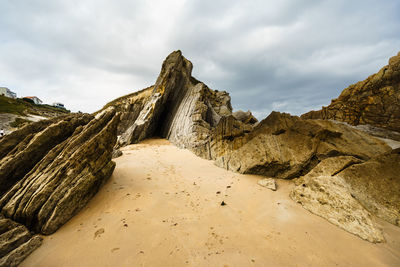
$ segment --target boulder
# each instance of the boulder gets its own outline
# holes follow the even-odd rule
[[[351,233],[371,242],[384,242],[384,238],[380,228],[373,219],[371,213],[362,206],[354,197],[351,192],[351,189],[344,179],[338,174],[344,169],[352,165],[361,163],[362,161],[351,156],[341,156],[339,157],[329,158],[322,161],[310,172],[306,175],[296,180],[296,185],[290,195],[293,200],[299,203],[307,210],[326,219],[330,222]]]
[[[250,111],[245,112],[241,110],[240,110],[233,113],[232,114],[235,119],[247,124],[254,124],[258,122],[258,120],[254,117]]]
[[[123,155],[123,152],[119,149],[114,149],[112,153],[112,158],[114,158],[112,159],[117,158]]]
[[[273,190],[271,191],[276,191],[277,189],[276,183],[275,179],[269,178],[264,178],[266,179],[262,179],[258,181],[258,183],[259,185],[267,188]]]
[[[351,233],[355,234],[371,242],[384,242],[380,227],[374,222],[372,214],[395,225],[400,226],[400,148],[382,154],[365,161],[349,156],[334,157],[323,160],[310,172],[296,181],[296,185],[291,194],[292,199],[300,203],[303,207]]]
[[[351,189],[352,194],[365,208],[378,217],[400,227],[400,149],[396,149],[389,152],[379,155],[364,163],[351,166],[342,171],[339,175],[349,186]]]

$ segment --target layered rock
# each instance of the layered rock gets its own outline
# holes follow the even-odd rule
[[[173,110],[180,102],[186,90],[190,85],[191,72],[192,68],[192,64],[182,56],[180,51],[177,51],[170,54],[164,62],[162,68],[161,72],[153,88],[150,96],[134,122],[122,135],[119,141],[120,145],[125,145],[137,142],[154,135],[160,130],[160,126],[159,122],[173,117]]]
[[[55,120],[46,121],[30,124],[13,134],[6,136],[5,140],[1,144],[5,143],[4,147],[8,147],[8,150],[13,149],[7,153],[7,155],[0,160],[0,195],[2,194],[25,175],[54,147],[70,137],[77,127],[87,124],[92,116],[89,115],[84,115],[80,116],[69,116]],[[9,146],[13,143],[13,147]]]
[[[309,119],[331,119],[346,122],[352,125],[367,124],[395,131],[400,132],[400,53],[396,56],[390,58],[388,65],[384,67],[377,73],[372,75],[365,80],[352,85],[345,89],[338,98],[333,100],[329,106],[325,107],[318,111],[312,111],[302,115],[302,118]]]
[[[41,121],[27,125],[13,132],[13,134],[7,135],[3,137],[0,141],[1,142],[0,151],[0,159],[7,155],[10,151],[25,139],[30,136],[32,136],[37,133],[41,131],[50,125],[60,120],[60,117],[56,117],[58,118],[54,118],[46,120]]]
[[[138,142],[149,137],[157,136],[166,138],[179,147],[188,149],[200,157],[213,160],[217,165],[232,171],[288,179],[301,177],[291,196],[306,208],[348,231],[372,242],[382,242],[383,235],[373,220],[371,213],[398,225],[399,198],[391,197],[387,202],[374,190],[378,188],[393,196],[398,188],[398,179],[394,176],[399,167],[398,154],[391,152],[391,148],[382,141],[346,125],[324,120],[308,120],[275,111],[259,123],[250,112],[233,112],[228,93],[211,89],[191,76],[192,63],[182,56],[181,51],[175,51],[168,56],[164,62],[159,76],[154,86],[110,102],[102,111],[92,115],[73,115],[29,125],[0,140],[0,208],[4,215],[38,233],[51,234],[85,206],[112,173],[115,165],[110,158],[120,156],[118,147]],[[375,179],[373,173],[382,173],[382,180]],[[371,177],[365,176],[363,172],[370,172]],[[390,161],[395,165],[390,168]]]
[[[17,266],[28,256],[36,249],[40,246],[42,242],[42,238],[38,236],[33,236],[30,232],[26,227],[11,220],[6,218],[0,214],[0,266]]]
[[[154,87],[152,86],[133,93],[116,99],[112,101],[105,105],[105,106],[102,110],[106,109],[110,107],[114,107],[116,111],[120,114],[120,122],[118,126],[118,130],[117,132],[118,136],[122,135],[132,124],[138,117],[140,112],[143,108],[145,104],[148,100]]]
[[[55,231],[81,209],[85,206],[103,184],[111,175],[116,164],[111,161],[113,148],[117,138],[117,128],[119,121],[119,116],[114,109],[107,109],[97,115],[85,125],[80,125],[71,121],[63,127],[65,132],[69,131],[68,127],[75,128],[69,137],[52,147],[26,175],[21,177],[0,199],[0,206],[5,216],[23,224],[32,230],[45,234],[50,234]],[[34,135],[30,143],[35,142],[45,135],[53,128],[58,129],[59,124],[63,124],[64,119],[49,126],[42,131]],[[29,146],[18,148],[19,153],[23,153]],[[86,120],[88,116],[84,115],[76,120]],[[17,162],[23,165],[28,159]],[[42,143],[38,142],[37,147],[41,147]]]

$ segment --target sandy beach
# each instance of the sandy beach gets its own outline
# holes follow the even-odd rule
[[[257,184],[261,176],[236,174],[217,167],[212,162],[197,157],[189,151],[180,149],[161,139],[154,139],[122,148],[124,155],[116,160],[117,166],[110,180],[81,212],[74,217],[53,235],[45,237],[43,245],[26,259],[20,266],[226,266],[400,266],[400,228],[381,221],[387,243],[372,244],[342,230],[323,219],[310,213],[288,197],[292,186],[290,181],[278,180],[278,190],[274,192]],[[222,200],[227,205],[221,206]]]

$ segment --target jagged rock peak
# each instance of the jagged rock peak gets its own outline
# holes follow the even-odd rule
[[[350,86],[342,91],[340,95],[337,99],[333,99],[330,105],[318,111],[311,111],[302,115],[302,118],[309,119],[331,119],[346,122],[352,125],[367,124],[395,131],[400,132],[400,51],[397,55],[389,59],[389,64],[381,69],[379,72],[370,76],[366,79]]]
[[[230,115],[232,111],[229,95],[225,92],[219,92],[211,90],[204,84],[200,82],[191,76],[193,66],[191,62],[185,58],[179,50],[171,53],[164,61],[159,75],[150,95],[145,102],[144,105],[139,107],[140,111],[137,116],[132,116],[134,119],[131,124],[121,136],[118,144],[122,146],[138,142],[146,138],[157,135],[163,137],[173,136],[177,137],[174,133],[178,124],[185,125],[184,128],[193,133],[194,133],[192,115],[199,114],[202,120],[206,120],[206,116],[210,121],[205,124],[215,123],[221,115]],[[180,118],[178,123],[177,118]]]

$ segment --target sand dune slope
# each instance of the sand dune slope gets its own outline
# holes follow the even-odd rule
[[[21,266],[400,266],[400,228],[382,222],[387,243],[381,244],[372,244],[342,230],[323,219],[310,213],[294,202],[288,197],[292,184],[288,181],[278,181],[278,191],[274,192],[258,185],[259,176],[235,174],[214,166],[212,162],[198,158],[189,151],[179,149],[164,140],[154,139],[123,148],[124,155],[116,160],[117,166],[110,180],[81,212],[51,236],[45,237],[43,245],[24,261]],[[221,206],[223,200],[227,205]]]

